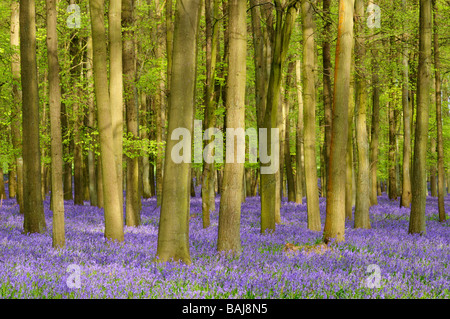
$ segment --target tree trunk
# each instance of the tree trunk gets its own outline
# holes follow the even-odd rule
[[[20,72],[19,33],[19,3],[14,0],[11,4],[11,15],[10,38],[11,47],[14,51],[11,56],[11,68],[13,80],[12,82],[13,104],[13,109],[11,123],[11,137],[12,145],[15,151],[15,162],[12,167],[13,171],[12,178],[9,179],[9,198],[16,197],[18,203],[20,208],[20,213],[24,215],[23,206],[23,160],[21,155],[21,147],[20,116],[21,112],[20,109],[22,97],[22,93],[20,89]]]
[[[162,192],[163,184],[163,175],[164,169],[163,154],[164,150],[163,143],[166,139],[164,135],[166,118],[166,105],[165,82],[166,72],[161,64],[160,78],[158,84],[158,90],[155,97],[156,117],[156,139],[157,145],[156,168],[156,182],[157,206],[161,206],[163,194]],[[165,35],[162,23],[158,23],[154,37],[154,41],[156,41],[156,45],[155,52],[157,61],[163,61],[164,55],[164,47],[166,44]],[[155,18],[157,22],[162,20],[162,9],[159,0],[155,2],[156,12]]]
[[[121,22],[122,0],[110,0],[109,9],[109,26],[108,30],[109,34],[109,52],[110,70],[109,93],[110,108],[113,137],[113,146],[117,180],[117,184],[121,210],[123,211],[123,166],[123,112],[123,78],[122,74],[123,70],[123,56]]]
[[[350,77],[349,97],[348,112],[348,126],[346,162],[346,172],[345,195],[345,216],[347,220],[353,220],[353,197],[355,192],[354,181],[354,172],[353,161],[354,157],[353,138],[353,127],[355,106],[354,91],[354,59],[352,54],[351,70]]]
[[[436,166],[435,156],[436,152],[436,138],[433,136],[431,136],[430,139],[431,148],[430,151],[432,158],[430,166],[430,193],[431,197],[437,197],[437,193]],[[434,104],[436,103],[431,103]]]
[[[96,162],[97,182],[97,207],[102,208],[104,207],[103,192],[103,184],[102,179],[103,181],[102,173],[101,156],[98,156]]]
[[[379,150],[380,117],[380,86],[378,70],[378,52],[375,48],[372,52],[373,53],[372,58],[372,121],[371,130],[370,153],[370,180],[371,184],[370,195],[370,205],[378,205],[378,200],[377,196],[381,196],[381,186],[380,182],[377,178],[377,173]]]
[[[23,140],[22,155],[24,164],[23,181],[24,230],[25,233],[44,233],[46,229],[46,225],[40,187],[41,185],[39,130],[39,107],[38,84],[36,53],[36,27],[35,4],[35,0],[21,0],[19,12],[20,30],[20,49],[22,96],[22,124]]]
[[[143,194],[143,198],[150,198],[152,195],[151,191],[150,176],[150,167],[151,167],[150,163],[149,154],[145,152],[142,158],[142,180]],[[149,127],[149,115],[148,108],[147,97],[146,93],[142,90],[139,95],[140,101],[140,109],[142,116],[140,121],[143,127]],[[147,129],[145,129],[140,132],[142,140],[149,139],[149,134]]]
[[[296,89],[297,93],[298,113],[297,121],[296,126],[296,203],[302,204],[303,194],[303,187],[304,169],[302,157],[303,131],[303,97],[301,79],[301,61],[296,59]]]
[[[278,157],[279,147],[278,141],[272,141],[271,132],[272,128],[277,128],[278,105],[280,100],[281,72],[286,56],[290,38],[297,14],[300,1],[296,1],[290,2],[290,6],[283,9],[279,0],[275,1],[275,3],[277,13],[272,62],[270,69],[269,85],[267,91],[267,96],[263,127],[267,129],[267,146],[270,145],[270,153]],[[271,231],[275,231],[276,216],[280,214],[277,210],[280,206],[277,202],[279,190],[277,187],[276,175],[276,171],[268,173],[263,171],[267,170],[269,165],[274,165],[279,167],[279,159],[274,163],[261,164],[261,234],[267,230]]]
[[[286,167],[286,175],[288,191],[288,202],[295,202],[295,185],[293,173],[292,162],[292,158],[290,152],[290,128],[291,128],[289,116],[290,108],[290,96],[289,92],[293,82],[293,74],[295,66],[295,61],[290,61],[288,67],[288,72],[286,80],[286,91],[284,99],[285,112],[286,116],[285,125],[285,147],[284,152]]]
[[[49,93],[50,120],[51,130],[51,176],[52,186],[51,197],[53,216],[53,237],[52,246],[55,248],[61,248],[65,246],[64,213],[63,184],[63,169],[62,146],[61,117],[61,94],[59,74],[60,69],[57,52],[58,52],[57,31],[57,9],[56,0],[46,0],[47,10],[47,45],[48,67]]]
[[[139,137],[138,104],[135,98],[135,85],[136,67],[135,44],[133,26],[134,28],[134,0],[122,0],[122,15],[123,41],[123,59],[124,89],[126,112],[126,118],[128,137],[136,141]],[[139,226],[141,222],[140,213],[139,175],[139,158],[136,154],[132,154],[125,160],[127,161],[126,203],[126,226]],[[138,150],[132,150],[133,153]]]
[[[347,154],[348,126],[348,109],[350,95],[349,93],[353,38],[353,16],[354,0],[339,0],[339,16],[338,35],[336,49],[335,77],[333,106],[332,131],[330,146],[330,153],[327,192],[327,197],[326,216],[324,230],[324,241],[327,243],[334,239],[337,241],[345,241],[345,190],[346,172],[345,167],[342,163]]]
[[[440,65],[439,38],[438,29],[439,25],[437,19],[438,8],[435,0],[433,13],[434,31],[433,35],[434,53],[435,77],[435,90],[436,112],[437,138],[437,149],[438,183],[438,201],[439,221],[443,223],[446,219],[446,215],[444,203],[445,190],[444,189],[444,180],[445,176],[444,165],[444,152],[443,139],[442,116],[441,80],[440,71],[441,66]],[[444,95],[444,99],[448,102],[448,97]]]
[[[219,30],[217,20],[219,12],[219,4],[218,0],[206,0],[205,4],[206,36],[206,77],[205,114],[204,129],[207,130],[215,127],[216,121],[215,111],[216,109],[216,102],[214,94],[215,90],[215,74],[218,45],[218,40]],[[204,161],[203,165],[202,192],[202,210],[203,228],[209,227],[210,223],[210,212],[215,210],[215,192],[214,187],[215,165],[213,160],[210,164]],[[214,142],[214,137],[212,135],[210,144]],[[210,155],[214,156],[214,152]]]
[[[104,0],[90,0],[90,10],[92,31],[94,83],[97,105],[101,160],[102,170],[102,177],[105,220],[105,238],[122,242],[124,238],[123,221],[123,208],[121,198],[123,198],[119,192],[119,184],[121,181],[118,176],[115,155],[112,115],[114,112],[111,108],[108,88],[104,83],[108,83],[107,72],[107,54],[105,38],[104,11]]]
[[[95,124],[95,109],[94,100],[91,92],[93,92],[93,76],[92,61],[93,57],[92,44],[92,38],[93,37],[89,36],[87,42],[87,68],[86,75],[88,83],[89,90],[88,105],[87,126],[92,129],[94,128]],[[90,203],[93,207],[98,205],[98,199],[96,183],[97,181],[95,165],[95,155],[94,150],[92,144],[88,151],[88,165],[89,187],[89,193]]]
[[[331,29],[332,21],[330,17],[330,6],[331,0],[323,0],[323,18],[324,20],[322,58],[323,66],[323,92],[324,114],[325,135],[324,140],[325,147],[324,158],[325,163],[324,168],[324,178],[325,182],[322,186],[323,190],[325,187],[325,197],[326,195],[326,184],[330,151],[331,132],[332,122],[332,82],[331,75],[332,71],[331,60]]]
[[[171,156],[172,150],[177,143],[172,137],[173,131],[178,128],[184,128],[192,137],[193,129],[194,107],[194,91],[196,80],[196,57],[197,35],[201,6],[201,0],[177,0],[174,28],[172,76],[170,85],[171,93],[169,108],[169,121],[165,160],[165,172],[163,182],[163,189],[164,195],[162,199],[157,248],[157,257],[162,263],[173,259],[189,264],[191,263],[189,251],[189,218],[190,200],[189,191],[191,180],[191,174],[190,155],[189,162],[175,163]],[[192,149],[189,142],[187,148]]]
[[[396,116],[394,100],[392,94],[388,103],[389,128],[389,200],[397,200],[397,190],[396,183],[397,185],[396,176]]]
[[[74,122],[73,127],[74,153],[73,152],[74,170],[74,205],[84,205],[83,182],[83,173],[82,140],[82,112],[80,102],[80,90],[78,86],[80,81],[82,57],[80,46],[80,41],[78,31],[73,31],[71,34],[71,39],[69,47],[71,59],[71,67],[70,74],[71,80],[70,84],[74,89],[71,94],[73,101],[72,105]],[[70,0],[70,4],[75,4],[76,0]]]
[[[0,167],[0,197],[2,202],[6,197],[5,187],[4,180],[4,174],[3,169],[4,168]]]
[[[246,2],[238,0],[229,0],[229,55],[228,78],[226,105],[227,119],[227,134],[229,129],[236,129],[240,128],[245,129],[245,106],[246,70],[247,36],[246,19]],[[240,226],[241,200],[238,194],[242,193],[242,185],[244,169],[244,163],[238,163],[235,157],[232,163],[226,162],[224,166],[223,189],[220,202],[218,234],[217,249],[220,252],[236,254],[240,254],[241,249]],[[234,154],[237,154],[238,147],[233,138],[233,142]]]
[[[306,183],[307,215],[308,230],[321,231],[321,225],[319,205],[318,182],[316,156],[316,144],[315,131],[316,115],[315,117],[316,101],[315,74],[317,67],[315,61],[315,23],[313,17],[314,10],[311,2],[304,0],[302,2],[302,19],[303,41],[303,89],[304,107],[303,111],[304,121],[304,153],[305,159],[304,168]]]
[[[356,38],[355,57],[356,79],[355,83],[356,99],[356,135],[357,145],[358,167],[356,181],[356,192],[355,219],[354,228],[370,228],[370,219],[369,215],[370,199],[368,195],[370,191],[370,183],[369,147],[367,129],[367,95],[366,70],[365,65],[366,61],[366,44],[364,40],[365,35],[364,30],[366,21],[365,16],[364,0],[355,0],[356,26]]]
[[[415,133],[415,138],[412,179],[412,194],[411,211],[409,227],[409,233],[418,233],[423,234],[426,232],[425,225],[426,186],[426,159],[430,96],[431,80],[431,72],[430,68],[431,60],[431,42],[432,36],[431,11],[431,0],[420,0],[419,51],[419,57],[417,91],[417,111]]]
[[[68,120],[68,113],[65,104],[61,100],[61,120],[63,143],[64,143],[63,148],[63,153],[68,155],[72,153],[73,146],[72,148],[73,141],[70,135]],[[64,161],[63,176],[64,200],[73,200],[72,183],[72,162],[68,159]],[[64,89],[62,86],[61,90],[61,94],[64,95]]]
[[[404,37],[405,44],[403,44],[402,57],[403,78],[402,89],[403,124],[403,131],[404,135],[403,144],[403,154],[402,177],[402,191],[400,205],[403,207],[410,207],[411,201],[411,176],[410,172],[411,154],[411,111],[409,101],[409,89],[408,80],[409,82],[408,48],[406,42],[407,35],[405,32]],[[404,11],[406,9],[406,0],[402,1]]]

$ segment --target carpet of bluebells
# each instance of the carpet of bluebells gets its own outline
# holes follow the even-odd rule
[[[450,222],[438,223],[437,199],[428,197],[426,215],[426,235],[408,235],[409,209],[399,208],[398,201],[389,201],[386,195],[379,196],[379,204],[370,208],[371,230],[353,229],[353,223],[348,221],[346,227],[346,241],[323,253],[287,253],[283,249],[287,243],[298,245],[314,245],[320,242],[323,233],[307,230],[306,204],[302,205],[283,201],[281,210],[282,222],[273,234],[260,235],[260,203],[258,197],[249,197],[242,206],[241,237],[243,250],[239,258],[216,253],[219,198],[215,199],[217,211],[211,215],[212,226],[207,229],[202,229],[201,212],[201,199],[197,188],[197,196],[191,200],[190,241],[191,266],[175,262],[155,263],[159,212],[155,198],[142,200],[142,226],[135,228],[125,226],[125,241],[121,243],[105,241],[103,234],[104,229],[103,210],[89,205],[75,207],[71,201],[65,201],[66,233],[66,249],[57,251],[51,247],[52,214],[49,208],[49,198],[44,202],[47,230],[45,234],[22,235],[23,217],[13,199],[3,200],[0,210],[0,298],[380,298],[450,298]],[[81,287],[70,288],[68,284],[72,264],[78,265],[81,272]],[[325,199],[321,198],[320,205],[323,226],[325,219]],[[373,263],[381,271],[377,274],[367,267]],[[446,197],[446,211],[450,212],[450,195]]]

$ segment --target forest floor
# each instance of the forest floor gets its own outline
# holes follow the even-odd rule
[[[144,199],[142,203],[142,225],[136,228],[125,227],[125,241],[121,243],[106,242],[103,235],[104,228],[103,209],[89,206],[74,206],[72,201],[65,201],[66,235],[66,248],[58,252],[51,247],[52,216],[48,198],[44,203],[47,226],[46,234],[22,235],[23,219],[14,200],[4,199],[0,210],[0,298],[240,298],[450,298],[450,222],[438,223],[437,198],[428,197],[426,212],[426,235],[408,235],[409,209],[399,207],[399,201],[389,201],[386,195],[378,197],[379,204],[370,208],[371,230],[353,229],[353,221],[346,221],[346,242],[330,247],[321,245],[322,232],[307,231],[306,203],[302,205],[283,201],[281,211],[282,222],[273,234],[260,235],[260,197],[249,197],[242,206],[241,227],[242,254],[237,258],[216,253],[219,199],[215,199],[217,211],[211,214],[211,227],[203,230],[201,216],[201,199],[198,194],[191,202],[190,241],[191,266],[173,262],[162,264],[153,262],[156,252],[159,212],[155,198]],[[325,219],[325,199],[321,198],[320,204],[323,226]],[[74,270],[80,270],[79,289],[74,280]],[[445,201],[446,212],[450,213],[450,194]]]

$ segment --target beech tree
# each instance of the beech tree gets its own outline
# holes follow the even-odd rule
[[[439,37],[438,31],[439,25],[437,19],[438,10],[436,0],[433,0],[433,36],[434,56],[435,78],[435,92],[436,114],[437,135],[438,171],[438,205],[439,221],[443,223],[446,219],[446,215],[444,201],[444,180],[445,176],[444,169],[444,153],[442,119],[442,99],[440,66],[440,60]]]
[[[122,166],[123,146],[123,75],[123,48],[122,33],[121,29],[122,25],[121,17],[122,11],[122,0],[110,0],[109,9],[109,25],[108,29],[109,41],[110,80],[109,83],[109,100],[111,111],[111,121],[113,136],[114,157],[115,161],[117,180],[117,184],[120,203],[120,207],[123,207],[123,170]]]
[[[356,19],[355,27],[356,31],[355,64],[356,73],[355,77],[356,113],[356,138],[357,142],[358,166],[356,182],[356,193],[355,220],[354,224],[355,228],[370,228],[370,220],[369,216],[370,198],[368,195],[370,190],[369,177],[369,147],[367,129],[367,103],[366,62],[366,51],[364,37],[365,37],[364,30],[366,22],[364,18],[365,9],[363,0],[355,0],[355,13]]]
[[[123,0],[122,3],[123,10],[122,15],[122,25],[124,29],[123,36],[123,63],[125,103],[126,109],[126,116],[127,130],[133,139],[138,139],[139,135],[138,112],[137,102],[135,98],[136,57],[135,54],[135,43],[133,27],[134,27],[134,0]],[[126,202],[126,226],[140,226],[140,204],[139,181],[139,158],[134,154],[127,157]]]
[[[164,262],[172,259],[181,261],[187,264],[191,263],[189,251],[189,228],[190,176],[191,164],[185,162],[175,163],[172,158],[172,151],[177,142],[172,137],[172,132],[178,128],[186,128],[191,137],[193,132],[194,104],[194,88],[196,76],[196,58],[197,36],[201,5],[201,0],[178,0],[176,6],[174,29],[172,71],[170,87],[171,91],[168,114],[169,119],[165,160],[165,172],[163,180],[163,189],[164,195],[162,199],[158,236],[157,257],[159,261]]]
[[[57,248],[65,246],[64,215],[63,186],[63,170],[62,147],[61,116],[61,94],[59,74],[60,70],[58,57],[57,14],[56,0],[46,0],[47,24],[47,44],[49,91],[49,97],[51,132],[52,139],[51,142],[51,173],[52,189],[51,193],[52,197],[53,223],[53,247]]]
[[[20,88],[20,72],[19,31],[19,2],[12,1],[10,6],[11,10],[10,40],[11,48],[14,50],[11,56],[12,86],[13,100],[13,107],[14,111],[12,115],[13,117],[11,123],[11,139],[12,145],[15,151],[15,165],[13,164],[10,173],[11,178],[9,178],[9,198],[16,197],[20,209],[20,213],[24,215],[23,198],[23,159],[21,155],[21,145],[20,118],[20,110],[22,95]]]
[[[345,187],[346,175],[345,166],[341,164],[345,158],[347,150],[348,120],[348,112],[350,76],[353,40],[353,20],[354,0],[339,0],[339,14],[338,35],[336,47],[335,78],[333,99],[332,120],[332,132],[330,146],[330,153],[327,189],[327,197],[326,216],[324,230],[324,241],[327,243],[334,239],[337,241],[344,241],[345,237]]]
[[[272,128],[277,128],[278,107],[280,100],[281,75],[282,67],[286,59],[288,45],[300,4],[300,1],[291,1],[283,4],[278,0],[275,1],[276,17],[276,24],[274,38],[274,45],[272,53],[273,55],[271,60],[269,81],[267,91],[266,101],[263,124],[263,128],[267,128],[267,144],[271,154],[275,151],[270,132]],[[277,181],[276,173],[270,174],[261,174],[261,234],[267,230],[274,231],[276,222],[280,222],[279,218],[280,198],[280,190],[277,186]],[[266,166],[270,164],[263,164],[260,166]]]
[[[418,233],[422,234],[426,232],[425,225],[425,211],[427,190],[426,185],[426,155],[428,128],[428,122],[430,98],[431,78],[431,67],[430,69],[431,59],[432,24],[431,15],[432,7],[431,0],[420,0],[419,39],[419,57],[417,91],[417,103],[413,165],[412,178],[412,193],[411,212],[409,226],[409,233]]]
[[[22,129],[23,135],[22,154],[24,166],[23,179],[24,233],[44,233],[46,226],[41,191],[41,164],[39,140],[39,107],[38,84],[36,54],[36,21],[35,0],[21,0],[19,12],[20,30],[20,52],[21,74],[22,96]]]
[[[103,191],[105,222],[105,238],[122,242],[124,238],[123,221],[123,208],[120,197],[118,183],[122,182],[118,179],[117,168],[115,158],[112,119],[112,115],[113,111],[110,104],[110,97],[106,83],[108,83],[107,68],[106,32],[104,22],[104,0],[90,0],[90,10],[93,46],[93,60],[94,84],[97,106],[98,121],[100,140],[102,189]]]

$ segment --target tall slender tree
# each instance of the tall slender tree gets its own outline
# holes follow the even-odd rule
[[[370,190],[370,205],[377,205],[378,201],[378,187],[380,184],[378,183],[377,174],[379,147],[380,118],[380,86],[378,64],[378,51],[376,47],[375,40],[372,47],[371,61],[372,75],[372,115],[371,128],[370,151],[370,181],[371,185]]]
[[[331,137],[329,167],[327,189],[327,197],[326,216],[323,236],[326,243],[332,240],[341,241],[345,241],[345,188],[346,174],[345,167],[342,163],[345,158],[347,150],[348,117],[349,90],[353,40],[353,22],[354,0],[339,0],[339,12],[338,35],[336,47],[334,93],[332,115],[332,133]]]
[[[88,83],[88,98],[87,105],[88,103],[87,125],[89,128],[93,128],[95,124],[95,107],[93,93],[93,66],[92,61],[93,57],[92,44],[92,38],[90,35],[87,40],[86,47],[86,76]],[[88,150],[88,165],[89,187],[89,195],[90,203],[93,207],[98,205],[97,179],[97,173],[95,167],[95,154],[92,145]]]
[[[217,58],[218,45],[219,25],[217,20],[219,9],[219,4],[218,0],[205,0],[206,44],[206,77],[205,100],[205,113],[204,128],[209,129],[215,127],[216,119],[215,113],[216,107],[216,100],[214,95],[215,91],[215,74]],[[214,186],[215,166],[214,162],[210,163],[204,162],[202,184],[202,205],[203,227],[205,228],[210,226],[210,212],[215,209],[215,193]]]
[[[83,186],[83,169],[82,164],[83,160],[82,147],[82,106],[79,98],[81,91],[79,85],[81,78],[82,67],[81,40],[78,29],[73,28],[71,32],[71,38],[69,48],[71,60],[70,75],[70,83],[73,89],[70,93],[71,94],[73,115],[73,160],[74,166],[73,170],[74,174],[74,205],[83,205],[84,201]],[[79,3],[75,0],[71,0],[68,2],[72,5]]]
[[[241,193],[243,185],[244,163],[237,163],[238,144],[234,140],[234,135],[228,134],[234,130],[245,129],[245,104],[246,70],[247,37],[246,16],[246,1],[236,0],[230,0],[228,4],[230,16],[229,21],[229,60],[228,71],[227,102],[226,106],[227,118],[227,136],[233,136],[233,144],[230,146],[234,148],[233,154],[237,157],[233,159],[232,163],[225,162],[219,214],[219,221],[217,250],[222,251],[226,253],[230,251],[235,254],[239,254],[241,249],[240,228],[241,199],[236,195]]]
[[[332,21],[330,15],[330,8],[331,0],[323,0],[322,4],[324,24],[323,33],[322,53],[323,75],[323,92],[324,114],[325,136],[324,138],[325,150],[324,158],[325,162],[325,169],[324,171],[325,175],[323,179],[324,183],[321,187],[326,189],[326,185],[330,148],[331,132],[332,110],[332,81],[331,77],[332,73],[331,58],[331,31]]]
[[[38,84],[36,52],[36,21],[35,0],[21,0],[19,13],[20,29],[20,50],[21,72],[22,98],[22,121],[23,143],[22,152],[24,166],[23,185],[24,227],[24,233],[44,233],[46,226],[41,191],[41,180],[39,136],[39,107]]]
[[[402,191],[400,205],[404,207],[410,207],[411,201],[411,176],[410,172],[411,154],[411,112],[409,100],[409,65],[408,61],[409,51],[406,41],[408,36],[404,31],[403,38],[404,43],[402,49],[402,72],[403,76],[402,83],[402,97],[403,119],[403,154],[402,177]],[[402,7],[406,12],[406,0],[402,0]],[[405,23],[403,23],[403,28],[405,31]]]
[[[411,212],[409,226],[409,233],[417,233],[424,234],[426,231],[425,224],[426,190],[426,153],[428,129],[431,80],[431,72],[430,68],[431,60],[432,23],[431,19],[432,13],[432,0],[420,0],[419,39],[419,56],[417,88],[417,111],[415,129],[415,137],[412,178],[412,193]]]
[[[439,35],[438,10],[437,1],[433,0],[433,16],[434,30],[433,34],[434,56],[435,78],[435,92],[436,114],[437,135],[438,175],[438,201],[439,221],[443,223],[446,219],[446,215],[444,201],[445,192],[444,191],[444,178],[445,174],[444,167],[444,152],[443,139],[442,116],[442,93],[441,89],[440,60]],[[444,98],[449,98],[444,96]]]
[[[321,231],[321,222],[320,218],[317,170],[316,155],[315,123],[316,95],[315,81],[317,68],[315,60],[315,24],[313,16],[315,1],[303,0],[302,5],[303,54],[303,82],[304,120],[304,147],[306,190],[308,229],[316,231]]]
[[[108,30],[109,34],[109,57],[110,65],[109,98],[110,104],[113,135],[113,143],[114,155],[118,185],[117,183],[120,205],[123,211],[123,152],[123,113],[124,108],[123,97],[123,45],[121,25],[122,4],[122,0],[110,0],[109,7],[109,25]]]
[[[122,14],[123,40],[123,63],[124,85],[124,92],[126,111],[126,116],[127,130],[130,138],[134,139],[138,139],[139,135],[138,110],[138,104],[136,100],[135,83],[136,69],[135,41],[133,28],[134,26],[134,15],[135,5],[134,0],[122,0]],[[140,205],[139,182],[139,159],[137,155],[133,154],[127,157],[126,184],[126,226],[140,226]]]
[[[267,145],[270,146],[270,154],[275,151],[275,146],[271,138],[270,130],[277,127],[278,107],[280,100],[281,74],[282,68],[286,59],[287,51],[291,35],[298,12],[300,1],[292,1],[283,4],[278,0],[275,1],[276,17],[276,26],[274,36],[274,46],[272,50],[273,55],[271,60],[269,81],[268,85],[263,125],[268,131],[267,138]],[[277,216],[279,216],[279,205],[276,200],[280,200],[279,193],[276,182],[276,173],[270,174],[261,174],[261,234],[267,230],[274,231]],[[261,165],[263,166],[272,164],[271,163]]]
[[[301,81],[302,77],[301,74],[301,61],[296,59],[296,89],[297,93],[298,113],[296,127],[296,203],[302,204],[304,191],[303,190],[304,171],[303,160],[303,125],[303,93]]]
[[[107,70],[107,60],[106,33],[104,21],[104,0],[90,0],[90,10],[93,46],[93,59],[94,85],[97,104],[97,110],[100,141],[101,173],[103,193],[105,221],[105,238],[122,242],[124,238],[123,215],[123,208],[118,183],[122,182],[118,179],[117,168],[115,158],[112,119],[112,113],[114,112],[110,103],[110,97],[106,83],[108,83]]]
[[[63,184],[63,170],[62,147],[61,116],[61,94],[59,74],[60,69],[58,57],[57,14],[57,9],[56,0],[46,0],[47,24],[47,45],[48,67],[49,93],[50,120],[51,130],[51,173],[52,189],[51,194],[52,198],[53,222],[53,247],[57,248],[65,246],[64,215]]]
[[[12,0],[11,6],[10,44],[13,50],[14,50],[11,56],[11,68],[13,79],[12,85],[13,101],[13,105],[14,111],[12,115],[13,117],[11,123],[11,137],[12,145],[15,151],[15,165],[13,165],[11,172],[12,178],[9,179],[9,196],[14,197],[15,196],[19,205],[20,213],[23,214],[23,160],[21,154],[21,144],[20,119],[20,106],[22,97],[22,93],[20,89],[20,72],[19,31],[19,2],[13,1]],[[17,175],[17,182],[15,178]]]
[[[367,130],[367,104],[366,61],[366,46],[364,30],[365,26],[365,13],[364,0],[355,0],[355,15],[356,19],[355,26],[356,33],[355,48],[355,67],[356,73],[355,77],[356,113],[356,138],[357,142],[358,166],[356,182],[356,194],[355,217],[354,224],[355,228],[370,228],[370,220],[369,216],[370,198],[368,195],[370,190],[369,175],[370,170],[369,159],[369,146]]]

